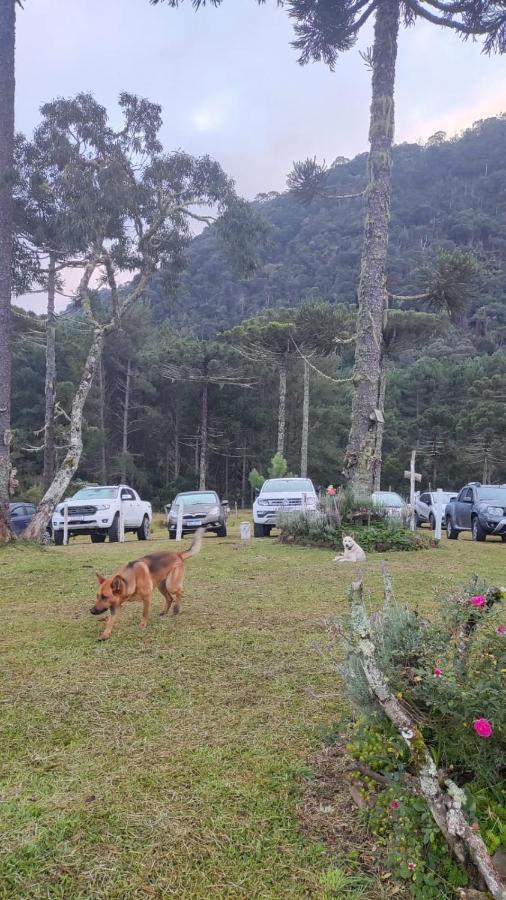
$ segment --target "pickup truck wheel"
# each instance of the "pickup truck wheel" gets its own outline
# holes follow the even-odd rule
[[[55,545],[59,546],[63,545],[63,539],[64,535],[63,530],[55,530],[54,533],[54,541]]]
[[[265,525],[261,524],[254,523],[254,537],[264,537],[269,536],[270,532],[270,527]]]
[[[118,542],[119,538],[119,516],[118,512],[115,516],[113,521],[108,531],[109,542]]]
[[[105,542],[106,538],[106,534],[92,534],[90,535],[91,539],[91,542],[95,544],[96,543],[101,543]]]
[[[472,540],[478,542],[484,542],[486,538],[486,531],[482,527],[477,516],[472,517],[471,529],[472,535]]]
[[[458,530],[454,529],[452,522],[450,517],[448,516],[446,523],[446,531],[448,539],[453,540],[458,539],[459,535]]]
[[[150,525],[149,518],[146,514],[143,519],[142,523],[139,529],[137,529],[137,534],[138,540],[148,540],[150,535]]]
[[[176,532],[169,532],[169,539],[171,540],[175,540],[176,538]]]
[[[227,537],[227,529],[225,525],[223,525],[216,530],[216,533],[217,537]]]
[[[429,516],[429,523],[431,530],[435,531],[436,525],[435,517],[434,517],[432,513]]]

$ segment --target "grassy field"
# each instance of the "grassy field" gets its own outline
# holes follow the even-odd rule
[[[63,548],[31,549],[20,545],[0,550],[2,682],[0,708],[2,731],[0,742],[0,898],[93,898],[294,898],[327,896],[325,873],[335,865],[346,867],[346,859],[332,859],[323,845],[302,835],[298,815],[310,754],[321,744],[322,734],[347,716],[337,683],[314,648],[325,639],[323,621],[329,614],[346,617],[346,589],[355,568],[333,565],[331,552],[282,546],[271,540],[254,540],[248,548],[239,547],[237,532],[225,540],[207,536],[200,556],[188,562],[184,608],[179,618],[157,618],[163,599],[157,595],[149,629],[139,630],[140,605],[129,605],[109,643],[97,643],[100,624],[88,613],[95,591],[95,570],[109,573],[117,566],[146,552],[170,547],[161,530],[146,546],[138,543],[93,545],[85,540]],[[437,615],[437,591],[452,578],[463,579],[475,572],[491,581],[505,583],[506,548],[499,543],[474,544],[463,538],[433,551],[385,554],[398,597]],[[367,589],[380,597],[379,557],[371,556],[365,567]],[[309,686],[325,699],[309,699]]]

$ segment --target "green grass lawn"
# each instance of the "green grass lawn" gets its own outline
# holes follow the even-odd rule
[[[355,567],[333,565],[331,552],[282,546],[269,539],[252,541],[248,548],[240,547],[236,531],[226,540],[206,536],[202,554],[188,563],[182,615],[158,619],[163,599],[156,593],[152,620],[146,632],[139,629],[140,604],[129,604],[109,643],[97,643],[100,625],[89,613],[95,591],[95,569],[105,573],[145,552],[173,548],[160,529],[148,545],[129,540],[126,545],[73,542],[69,547],[41,549],[16,546],[0,550],[2,684],[0,756],[0,897],[26,898],[234,898],[328,897],[324,872],[347,861],[332,859],[323,845],[302,836],[298,815],[310,754],[320,745],[323,732],[346,717],[346,703],[340,699],[339,683],[314,648],[326,639],[322,622],[328,615],[347,616],[346,591]],[[506,547],[498,543],[474,544],[463,538],[432,551],[385,554],[398,597],[436,616],[438,589],[452,579],[463,580],[475,572],[492,582],[505,583]],[[380,556],[371,556],[365,566],[366,586],[376,598],[381,595]],[[309,699],[309,685],[325,699]]]

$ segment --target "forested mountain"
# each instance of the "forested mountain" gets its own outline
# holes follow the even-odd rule
[[[325,190],[330,199],[318,197],[305,207],[290,193],[260,195],[255,204],[270,224],[270,232],[260,253],[261,263],[255,277],[247,281],[237,279],[227,264],[212,227],[192,242],[189,265],[177,292],[169,296],[154,285],[152,300],[155,315],[164,320],[168,314],[177,325],[189,325],[204,337],[269,307],[296,306],[315,295],[335,302],[354,303],[359,271],[364,215],[362,198],[336,201],[330,196],[360,192],[366,183],[367,153],[350,160],[339,158],[329,170]],[[394,293],[407,294],[420,289],[421,272],[438,247],[469,247],[487,263],[483,291],[474,308],[503,298],[506,278],[506,115],[478,122],[458,138],[447,140],[440,131],[424,145],[402,144],[394,149],[393,183],[394,187],[389,249],[389,288]]]
[[[213,228],[208,228],[191,243],[188,267],[175,291],[170,277],[157,277],[145,301],[125,317],[122,331],[107,338],[100,378],[96,379],[86,408],[85,449],[77,476],[91,481],[127,478],[156,504],[164,504],[179,487],[197,487],[201,405],[200,384],[190,380],[175,382],[166,377],[168,364],[193,367],[206,339],[216,368],[222,355],[218,333],[264,310],[299,306],[312,298],[354,306],[363,228],[363,202],[359,200],[316,199],[304,207],[288,193],[260,197],[255,205],[270,224],[255,278],[239,280],[226,264]],[[423,288],[424,271],[439,248],[465,247],[473,251],[481,262],[480,288],[462,322],[452,323],[438,335],[391,344],[385,412],[383,485],[407,490],[403,475],[412,447],[420,449],[417,464],[426,485],[456,488],[470,478],[506,479],[503,445],[506,423],[506,126],[505,116],[480,122],[453,141],[436,134],[426,145],[404,144],[394,150],[394,195],[390,243],[389,288],[393,294],[410,294]],[[233,501],[248,493],[244,480],[253,465],[264,471],[276,447],[278,375],[274,367],[244,362],[245,381],[252,380],[249,387],[215,383],[209,385],[209,483]],[[39,316],[15,313],[13,382],[14,454],[24,495],[40,496],[41,476],[40,430],[44,421],[44,322]],[[326,379],[311,369],[309,474],[319,484],[339,481],[349,424],[351,385]],[[64,452],[66,417],[87,348],[87,331],[78,314],[60,316],[57,338],[58,402],[58,446]],[[294,352],[288,367],[286,453],[291,472],[299,471],[302,410],[302,359]],[[359,192],[365,184],[365,154],[350,161],[339,160],[327,170],[326,195]],[[340,355],[311,358],[317,369],[338,380],[350,374],[354,351],[348,345]]]

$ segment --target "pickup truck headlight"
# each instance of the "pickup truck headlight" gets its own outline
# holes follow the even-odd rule
[[[267,500],[261,499],[260,498],[256,500],[259,506],[265,506],[269,505],[269,502]]]
[[[97,504],[96,507],[97,510],[105,510],[110,509],[110,504]]]
[[[502,507],[492,506],[487,507],[487,509],[489,515],[499,516],[503,516],[504,512]]]

